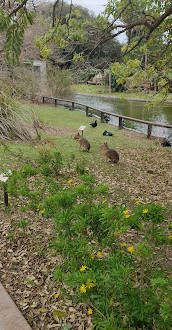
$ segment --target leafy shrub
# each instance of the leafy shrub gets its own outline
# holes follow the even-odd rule
[[[63,164],[62,161],[62,157],[60,153],[61,152],[56,151],[50,152],[52,151],[44,150],[39,152],[38,163],[41,169],[41,173],[46,176],[50,176],[53,174],[55,175],[53,176],[58,176],[60,173],[60,169],[61,169]]]
[[[47,197],[44,202],[45,211],[45,215],[48,217],[56,215],[59,211],[59,207],[60,208],[66,209],[71,207],[76,200],[76,194],[72,191],[68,190],[70,191],[65,190],[67,191],[61,191],[57,194],[50,197]]]
[[[57,70],[54,68],[49,66],[47,72],[47,79],[48,85],[53,95],[65,98],[65,96],[69,96],[68,97],[72,95],[71,86],[71,79],[69,73],[69,71],[65,71]]]
[[[76,168],[75,169],[78,174],[83,175],[88,173],[88,172],[85,168],[85,162],[84,161],[80,161],[82,162],[78,162],[76,165]]]
[[[32,176],[34,176],[35,175],[37,171],[36,172],[36,168],[34,168],[30,165],[25,165],[24,167],[23,165],[22,172],[23,177]]]

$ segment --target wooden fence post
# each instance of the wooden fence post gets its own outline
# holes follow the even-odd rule
[[[54,99],[55,103],[55,108],[57,105],[57,99]]]
[[[109,93],[111,93],[111,71],[109,71]]]
[[[4,185],[4,204],[7,208],[8,204],[8,197],[7,186],[5,182]]]
[[[72,104],[72,110],[75,110],[75,106],[73,101]]]
[[[105,113],[101,112],[101,123],[105,122],[104,121],[104,114]]]
[[[86,107],[86,116],[88,116],[88,111],[89,107],[87,105]]]
[[[152,124],[148,124],[147,135],[148,140],[151,136],[152,130]]]
[[[45,99],[43,95],[43,105],[45,103]]]
[[[119,117],[119,129],[122,129],[123,128],[122,121],[122,117]]]

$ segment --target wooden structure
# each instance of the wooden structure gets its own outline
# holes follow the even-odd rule
[[[44,104],[46,99],[49,100],[53,100],[54,102],[55,107],[57,106],[57,102],[66,102],[72,104],[72,110],[75,110],[75,104],[85,107],[86,111],[86,116],[88,116],[89,109],[95,110],[96,111],[100,113],[101,122],[104,122],[104,118],[106,114],[107,115],[119,118],[119,129],[121,129],[123,128],[123,124],[122,123],[123,119],[144,124],[147,125],[147,136],[148,140],[151,136],[152,132],[152,127],[154,126],[167,128],[172,129],[172,125],[161,124],[148,121],[146,121],[130,117],[120,115],[113,113],[108,112],[83,104],[73,101],[69,100],[61,99],[53,97],[43,96],[43,104]]]

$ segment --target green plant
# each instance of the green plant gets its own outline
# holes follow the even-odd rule
[[[85,165],[86,165],[84,161],[79,161],[81,162],[77,162],[76,167],[75,169],[78,174],[82,175],[87,174],[88,171],[85,169]]]
[[[30,164],[28,165],[23,166],[22,171],[21,170],[23,177],[31,176],[34,176],[35,175],[37,171],[36,172],[36,168],[32,167]]]
[[[70,96],[72,95],[71,86],[71,78],[69,74],[69,72],[65,71],[57,70],[54,68],[49,66],[47,72],[47,81],[50,89],[53,95],[61,97]]]
[[[60,170],[61,169],[63,164],[62,161],[62,157],[60,153],[61,152],[55,151],[57,152],[53,152],[51,161],[51,165],[54,173],[57,177],[58,174],[59,176]]]
[[[40,151],[38,159],[38,165],[40,166],[42,174],[46,176],[51,176],[53,173],[55,177],[56,176],[60,174],[60,169],[61,169],[63,164],[62,161],[62,157],[59,151],[50,151],[45,149]]]
[[[5,235],[9,238],[14,238],[15,237],[15,233],[13,232],[9,232]]]
[[[22,228],[20,229],[25,229],[29,222],[28,219],[21,219],[16,222],[17,227]]]

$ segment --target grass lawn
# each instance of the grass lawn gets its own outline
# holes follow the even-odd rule
[[[70,111],[66,108],[43,105],[32,105],[31,107],[40,122],[40,127],[34,136],[31,144],[15,142],[0,144],[0,170],[12,169],[13,173],[8,183],[9,207],[5,208],[3,202],[3,184],[0,185],[0,229],[1,233],[0,248],[0,272],[1,280],[33,330],[42,330],[56,328],[64,330],[71,329],[96,330],[133,329],[172,329],[171,312],[170,281],[171,225],[172,195],[171,176],[172,150],[162,147],[158,139],[147,139],[145,135],[103,123],[97,118],[98,126],[94,129],[89,124],[94,121],[94,117],[90,118],[80,111]],[[81,125],[86,126],[84,136],[91,144],[90,152],[83,152],[74,137]],[[119,161],[116,165],[108,162],[100,147],[105,142],[119,153]],[[105,129],[114,133],[112,137],[102,135]]]
[[[103,123],[98,118],[98,126],[94,129],[89,124],[94,121],[94,117],[90,118],[85,116],[85,114],[79,111],[71,111],[62,107],[43,106],[33,105],[32,109],[48,130],[43,129],[40,131],[41,141],[33,145],[17,143],[9,143],[1,146],[1,171],[5,167],[15,168],[15,164],[19,165],[24,163],[26,158],[32,161],[37,156],[42,145],[51,148],[56,148],[62,155],[64,163],[69,164],[74,157],[76,162],[84,162],[87,167],[96,175],[97,179],[109,185],[109,190],[113,190],[116,188],[120,195],[128,196],[129,200],[141,197],[146,201],[159,201],[168,203],[170,194],[170,190],[166,188],[167,179],[170,174],[170,164],[172,155],[171,150],[161,147],[158,139],[154,139],[148,140],[145,135],[130,131],[126,129],[120,130],[115,126]],[[89,153],[85,153],[80,150],[78,142],[73,138],[81,125],[87,126],[84,131],[84,137],[91,143],[91,148]],[[119,153],[120,161],[116,166],[107,161],[101,149],[102,144],[108,141],[108,146],[115,149]],[[113,133],[113,137],[107,137],[102,135],[105,129]],[[147,173],[152,170],[153,174]]]

